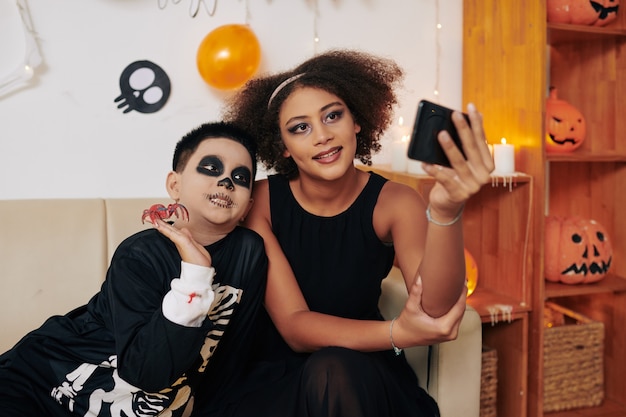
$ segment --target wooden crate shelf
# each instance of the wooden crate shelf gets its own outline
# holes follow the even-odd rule
[[[533,178],[525,193],[529,200],[518,200],[511,216],[516,221],[529,212],[532,229],[526,246],[531,265],[520,263],[514,267],[526,266],[530,279],[524,289],[517,286],[504,294],[514,302],[523,300],[525,310],[518,311],[518,319],[508,326],[483,325],[484,337],[489,345],[508,350],[503,366],[510,366],[513,377],[511,381],[499,379],[498,416],[543,417],[543,308],[546,300],[557,300],[560,304],[603,323],[606,331],[604,354],[606,396],[603,404],[597,407],[546,414],[551,417],[584,416],[626,417],[626,328],[623,323],[626,318],[626,247],[626,217],[622,214],[626,203],[626,141],[622,140],[626,127],[626,119],[621,113],[626,86],[626,13],[620,9],[616,20],[605,27],[597,27],[547,23],[546,0],[527,2],[504,2],[496,0],[464,0],[463,105],[473,102],[484,116],[485,130],[488,138],[507,137],[516,147],[516,167]],[[613,263],[607,277],[594,285],[576,286],[546,282],[543,273],[545,215],[577,215],[598,221],[609,231],[613,249]],[[587,134],[581,147],[568,154],[547,154],[545,150],[545,102],[551,86],[558,88],[559,96],[579,109],[587,121]],[[489,282],[488,289],[498,295],[503,291],[493,282]],[[526,372],[526,385],[519,383],[519,372]],[[510,234],[515,234],[515,227],[499,223]],[[509,340],[521,343],[522,348],[513,349]],[[520,370],[515,364],[526,361],[526,367]],[[481,304],[480,294],[474,302]],[[523,241],[516,236],[520,248]]]

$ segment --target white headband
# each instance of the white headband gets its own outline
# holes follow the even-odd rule
[[[285,80],[277,86],[269,98],[267,107],[269,108],[272,102],[272,101],[275,97],[284,87],[303,76],[306,73],[301,73],[296,75],[295,75]]]

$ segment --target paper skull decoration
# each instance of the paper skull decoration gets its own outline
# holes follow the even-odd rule
[[[603,280],[611,266],[613,250],[609,236],[604,227],[596,221],[582,218],[577,216],[571,217],[547,216],[545,226],[545,277],[547,281],[569,284],[587,284]]]
[[[584,117],[578,109],[566,101],[558,98],[557,88],[551,86],[549,97],[546,101],[546,117],[545,121],[546,137],[546,151],[549,153],[568,153],[580,147],[585,139],[586,135],[586,122]]]
[[[133,110],[143,113],[152,113],[158,111],[164,106],[168,99],[171,91],[171,86],[169,78],[162,68],[150,61],[141,60],[133,62],[126,67],[121,74],[119,82],[121,93],[114,101],[119,103],[117,107],[120,108],[126,107],[122,113],[127,113]]]
[[[548,0],[546,4],[547,14],[547,21],[553,23],[558,23],[603,26],[615,20],[619,6],[620,0]]]

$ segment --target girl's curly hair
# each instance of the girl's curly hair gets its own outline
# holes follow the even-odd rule
[[[280,135],[278,120],[280,107],[288,96],[297,88],[310,87],[322,89],[341,98],[346,104],[361,130],[357,137],[356,158],[366,165],[371,165],[372,154],[381,150],[381,137],[387,127],[391,124],[393,116],[393,108],[398,102],[395,90],[403,80],[404,72],[394,61],[363,52],[351,50],[333,50],[316,55],[291,70],[250,80],[236,93],[230,98],[224,109],[223,116],[224,120],[238,125],[258,140],[258,158],[268,170],[272,170],[289,178],[297,178],[298,170],[292,158],[283,157],[284,145]],[[278,89],[279,85],[294,76],[294,78]]]

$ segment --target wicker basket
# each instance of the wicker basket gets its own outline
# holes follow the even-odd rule
[[[558,411],[584,407],[590,407],[600,405],[604,398],[603,348],[604,334],[604,325],[553,303],[547,302],[544,314],[545,321],[544,344],[544,411]]]
[[[497,414],[496,410],[497,388],[497,352],[496,350],[485,345],[483,345],[482,350],[481,384],[480,399],[480,417],[495,417]]]

